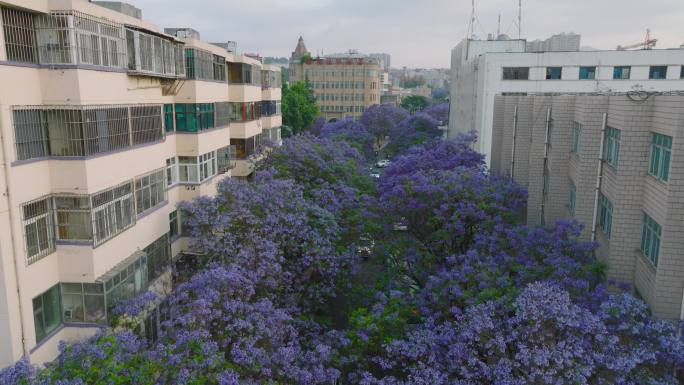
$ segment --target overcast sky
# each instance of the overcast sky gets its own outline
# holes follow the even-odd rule
[[[366,52],[384,52],[392,54],[392,67],[449,67],[451,47],[466,36],[471,0],[127,0],[143,10],[143,17],[163,27],[176,26],[189,26],[199,31],[204,41],[237,41],[239,52],[255,52],[265,56],[290,56],[299,36],[303,36],[309,50],[315,54],[321,50],[325,53],[341,52],[351,48]],[[684,0],[523,0],[522,37],[531,40],[547,37],[555,33],[571,31],[582,35],[582,45],[602,49],[613,49],[619,44],[624,45],[643,41],[647,27],[658,40],[658,48],[678,47],[684,43]],[[517,29],[513,22],[517,15],[517,0],[476,0],[476,21],[475,34],[486,39],[487,33],[496,33],[497,17],[501,13],[501,31],[517,38]]]

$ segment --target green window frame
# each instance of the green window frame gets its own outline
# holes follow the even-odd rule
[[[604,195],[602,193],[599,200],[599,217],[598,226],[604,233],[610,240],[612,229],[613,207],[612,202]]]
[[[174,117],[174,105],[172,104],[164,104],[164,122],[165,132],[171,132],[175,131],[175,127],[174,126],[175,122]]]
[[[574,122],[573,129],[573,133],[571,147],[571,152],[577,155],[579,155],[581,148],[581,142],[582,124],[578,122]]]
[[[657,267],[662,233],[662,227],[651,217],[648,214],[644,213],[643,220],[641,246],[641,250],[646,257]]]
[[[195,133],[201,131],[210,129],[215,127],[214,107],[214,103],[187,103],[183,104],[175,104],[175,110],[176,132],[188,132]]]
[[[596,67],[594,66],[581,66],[579,70],[579,79],[582,80],[595,80],[596,78]]]
[[[615,67],[614,68],[613,75],[613,79],[618,80],[626,80],[630,79],[631,75],[631,66],[617,66]]]
[[[58,284],[32,299],[36,342],[39,343],[60,327],[63,324],[60,285]]]
[[[604,152],[604,159],[606,163],[617,169],[619,160],[621,130],[611,127],[607,127],[605,135]]]
[[[172,240],[176,238],[176,237],[180,235],[179,229],[178,212],[179,211],[175,210],[169,213],[169,239]]]
[[[652,133],[649,168],[649,174],[666,183],[669,179],[669,172],[671,159],[672,137],[662,134]]]
[[[576,205],[576,186],[575,184],[571,179],[569,189],[569,194],[568,209],[570,213],[574,216],[575,215]]]

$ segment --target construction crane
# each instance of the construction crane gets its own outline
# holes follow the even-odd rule
[[[637,48],[649,50],[655,47],[658,39],[652,38],[650,33],[650,29],[647,29],[646,34],[645,40],[639,43],[629,45],[625,46],[618,46],[616,50],[625,50]]]

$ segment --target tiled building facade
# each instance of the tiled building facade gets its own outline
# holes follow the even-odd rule
[[[326,120],[343,118],[347,116],[359,117],[365,109],[374,104],[380,104],[383,69],[378,59],[354,53],[335,55],[317,58],[312,58],[306,47],[301,36],[298,44],[290,59],[289,72],[290,83],[307,80],[312,89],[322,115]]]
[[[633,93],[608,95],[500,96],[495,97],[492,151],[492,171],[513,176],[514,180],[529,190],[527,221],[532,224],[552,224],[556,219],[573,218],[586,225],[583,238],[599,241],[597,256],[608,264],[608,277],[632,284],[636,290],[650,305],[655,315],[668,319],[681,318],[684,284],[684,179],[684,96],[676,93],[664,94]]]
[[[172,35],[139,18],[139,10],[129,6],[110,9],[84,0],[13,0],[0,3],[0,119],[2,164],[0,176],[0,368],[28,355],[35,364],[55,358],[59,341],[85,338],[109,322],[114,304],[149,289],[162,292],[169,289],[171,261],[187,248],[187,239],[182,236],[178,202],[215,193],[218,181],[228,177],[248,177],[253,171],[253,161],[261,156],[260,145],[265,140],[280,141],[280,70],[200,40],[196,31],[177,28]],[[150,328],[154,320],[147,319],[140,329]]]

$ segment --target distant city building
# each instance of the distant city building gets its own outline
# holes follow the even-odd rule
[[[488,163],[492,156],[492,122],[494,118],[494,97],[503,94],[593,92],[624,92],[636,89],[655,91],[684,90],[682,67],[684,63],[684,49],[674,49],[623,51],[544,52],[538,53],[526,52],[526,40],[468,40],[460,42],[452,51],[451,84],[451,99],[449,136],[454,137],[457,133],[476,130],[480,136],[476,148],[486,155]]]
[[[570,218],[586,225],[581,238],[600,242],[596,257],[607,263],[609,279],[631,284],[658,317],[675,320],[681,318],[684,287],[684,221],[684,99],[682,95],[642,95],[616,94],[567,94],[552,96],[538,94],[525,96],[495,96],[491,168],[493,172],[510,176],[529,192],[526,214],[528,224],[552,225],[556,220]]]
[[[378,59],[380,62],[380,64],[384,70],[385,71],[389,71],[391,68],[391,56],[390,54],[382,53],[372,53],[367,56]]]
[[[230,53],[237,53],[237,42],[233,41],[229,41],[225,42],[221,42],[211,43],[212,44],[220,47],[224,49]],[[267,64],[269,63],[264,63]]]
[[[302,81],[307,80],[312,88],[322,115],[326,120],[335,119],[340,119],[346,116],[359,117],[368,106],[380,103],[380,98],[383,79],[383,71],[378,59],[364,55],[352,50],[346,53],[338,53],[327,55],[323,57],[312,57],[301,36],[291,56],[289,67],[289,78],[290,82]]]
[[[544,40],[540,40],[528,41],[526,44],[526,52],[564,52],[579,51],[580,47],[581,35],[570,32],[571,33],[563,33],[554,35]]]

